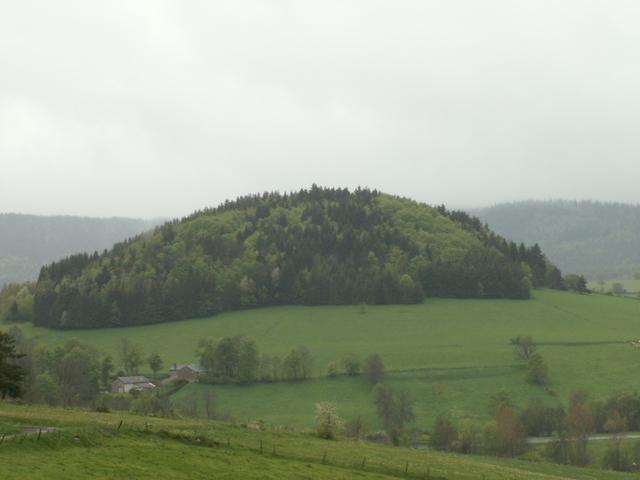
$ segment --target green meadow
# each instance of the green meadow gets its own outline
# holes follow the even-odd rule
[[[0,476],[4,479],[48,480],[78,478],[104,479],[123,478],[148,479],[259,479],[263,480],[312,479],[381,479],[404,478],[443,480],[616,480],[636,478],[636,475],[513,459],[502,459],[441,453],[425,449],[400,448],[345,440],[320,440],[308,431],[291,432],[214,422],[144,417],[121,413],[101,413],[77,410],[16,405],[0,401],[0,425],[6,424],[18,429],[25,425],[58,428],[56,432],[39,435],[6,437],[0,445]]]
[[[238,420],[260,419],[270,424],[310,426],[313,422],[315,402],[325,400],[337,401],[340,414],[346,418],[362,414],[370,428],[377,428],[370,388],[362,378],[339,377],[332,380],[324,376],[327,364],[353,352],[362,358],[375,351],[382,356],[388,371],[385,383],[405,387],[414,395],[417,427],[428,428],[437,414],[450,413],[457,418],[469,417],[482,422],[488,420],[487,406],[490,396],[500,390],[509,391],[518,406],[524,406],[531,398],[538,397],[550,403],[564,402],[575,389],[585,390],[595,397],[603,397],[619,390],[640,390],[640,352],[630,345],[631,340],[640,339],[640,300],[539,290],[531,300],[477,300],[431,299],[419,305],[367,306],[364,313],[354,306],[296,307],[277,307],[228,313],[213,317],[147,326],[114,329],[59,331],[24,326],[25,333],[51,345],[75,337],[117,357],[122,337],[142,344],[147,353],[159,352],[166,365],[194,361],[198,338],[241,334],[255,337],[262,352],[283,355],[292,347],[306,345],[314,357],[315,378],[307,382],[217,386],[192,385],[175,394],[177,402],[208,387],[215,392],[219,411]],[[533,336],[549,368],[551,382],[549,391],[524,383],[524,365],[514,357],[508,340],[519,334]]]

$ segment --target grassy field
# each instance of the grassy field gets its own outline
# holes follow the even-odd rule
[[[260,430],[251,427],[211,422],[198,422],[83,411],[20,406],[0,402],[0,421],[7,424],[49,426],[59,428],[58,432],[37,436],[7,438],[0,446],[0,471],[2,479],[81,479],[85,478],[188,479],[351,479],[429,478],[433,480],[611,480],[637,478],[633,475],[543,463],[439,453],[434,451],[391,447],[343,440],[331,441],[317,439],[309,433]]]
[[[629,341],[640,338],[640,301],[599,295],[584,295],[542,290],[529,301],[431,299],[420,305],[369,306],[362,315],[357,307],[279,307],[230,313],[210,318],[131,328],[59,332],[26,326],[24,332],[50,344],[76,337],[116,356],[120,339],[124,337],[143,344],[147,352],[159,351],[166,364],[195,360],[194,350],[200,337],[243,334],[255,337],[262,351],[284,355],[291,346],[306,345],[314,355],[316,376],[322,376],[327,364],[352,351],[362,357],[373,352],[380,352],[389,371],[385,383],[408,388],[416,400],[417,427],[428,428],[437,414],[450,412],[457,418],[470,417],[482,423],[488,420],[487,406],[489,397],[500,389],[510,392],[518,405],[523,407],[531,397],[540,397],[551,403],[564,402],[573,390],[582,389],[599,398],[618,390],[640,390],[640,352],[630,346]],[[214,389],[220,411],[239,420],[261,419],[271,424],[292,424],[308,426],[313,422],[314,402],[330,399],[338,403],[340,414],[346,418],[363,414],[369,428],[377,428],[369,386],[360,378],[340,377],[336,379],[319,378],[303,383],[260,384],[251,386],[214,386],[192,385],[176,394],[177,400],[206,388]],[[540,344],[539,350],[549,365],[552,393],[524,383],[524,367],[514,357],[508,340],[517,334],[532,335]]]

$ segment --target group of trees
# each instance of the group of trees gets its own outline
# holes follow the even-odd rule
[[[283,359],[276,355],[259,354],[255,339],[244,336],[236,336],[234,337],[224,337],[218,340],[210,339],[203,339],[199,342],[197,353],[201,365],[207,372],[201,381],[220,384],[229,383],[236,383],[245,384],[257,382],[271,382],[283,380],[294,381],[302,380],[312,377],[312,357],[307,348],[303,346],[291,349]]]
[[[4,286],[0,291],[0,322],[7,323],[27,322],[33,320],[33,309],[35,289],[35,282],[26,282],[24,283],[11,283]]]
[[[494,234],[476,219],[461,212],[451,212],[369,190],[323,189],[315,187],[292,194],[271,193],[247,197],[164,224],[149,233],[119,244],[104,254],[78,254],[42,268],[35,291],[34,318],[35,324],[58,328],[115,326],[151,323],[213,314],[234,309],[279,304],[379,304],[420,302],[425,296],[529,298],[530,286],[557,286],[557,270],[546,259],[538,247],[517,246]]]
[[[633,464],[640,462],[640,450],[622,442],[626,431],[640,429],[640,394],[619,393],[605,400],[589,401],[587,395],[582,392],[576,392],[571,396],[568,407],[545,405],[540,399],[534,399],[519,412],[506,392],[499,392],[490,399],[489,408],[494,420],[482,429],[465,419],[456,425],[451,418],[444,416],[437,417],[430,435],[430,443],[434,448],[468,453],[484,452],[502,456],[517,456],[527,449],[527,436],[553,436],[553,440],[546,444],[544,455],[554,462],[583,466],[589,464],[591,460],[588,447],[590,434],[607,432],[610,436],[603,467],[617,470],[630,470]]]
[[[102,355],[98,350],[75,339],[70,340],[63,344],[52,348],[25,337],[18,326],[13,326],[6,333],[0,332],[0,394],[20,396],[29,402],[68,406],[93,406],[100,389],[108,389],[115,375],[136,375],[144,364],[148,364],[155,376],[163,367],[163,361],[156,352],[146,357],[141,345],[132,343],[124,338],[121,343],[121,368],[117,371],[116,363],[111,355]]]
[[[543,386],[547,386],[549,382],[548,368],[541,355],[537,350],[536,344],[531,336],[525,336],[519,335],[509,340],[517,359],[526,362],[526,381],[534,385]]]

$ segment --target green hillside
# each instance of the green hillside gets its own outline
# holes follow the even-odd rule
[[[305,432],[287,432],[259,429],[254,425],[238,426],[229,424],[143,417],[124,414],[111,414],[28,406],[19,406],[0,402],[0,434],[7,428],[11,434],[26,425],[58,428],[56,432],[5,438],[0,447],[0,470],[3,479],[88,479],[125,478],[148,479],[300,479],[379,479],[408,478],[440,480],[611,480],[636,478],[633,474],[625,474],[542,463],[438,453],[430,450],[396,448],[343,440],[333,441],[320,440]]]
[[[530,244],[538,243],[551,260],[565,272],[585,274],[593,278],[599,277],[608,278],[630,277],[640,272],[640,206],[614,203],[563,201],[528,201],[496,205],[492,207],[472,211],[499,234],[516,241]]]
[[[315,187],[288,195],[275,193],[242,198],[164,225],[152,232],[116,246],[104,255],[77,255],[44,267],[37,283],[34,308],[34,323],[55,328],[88,328],[146,324],[203,316],[250,307],[275,305],[398,304],[418,303],[428,297],[528,298],[531,285],[561,286],[560,272],[548,263],[537,245],[530,248],[513,244],[485,229],[479,221],[461,212],[451,212],[369,190],[323,189]]]
[[[226,313],[213,317],[145,326],[110,329],[59,331],[25,325],[23,333],[51,346],[74,337],[118,358],[121,338],[141,344],[147,353],[159,352],[166,364],[194,362],[197,343],[201,338],[243,335],[254,337],[261,352],[283,356],[293,347],[305,344],[314,358],[314,377],[324,377],[328,363],[353,352],[361,358],[376,351],[381,355],[389,371],[385,383],[407,387],[416,400],[417,426],[429,429],[436,414],[451,412],[456,418],[470,417],[482,422],[488,419],[487,404],[490,396],[502,389],[509,391],[519,406],[524,406],[534,396],[552,404],[566,402],[572,390],[583,389],[598,398],[619,390],[640,390],[640,380],[636,373],[640,360],[639,352],[628,343],[640,337],[640,300],[595,295],[581,295],[550,290],[536,290],[531,300],[430,299],[419,305],[367,306],[364,313],[356,306],[298,307],[275,307]],[[179,401],[197,389],[210,388],[214,390],[221,410],[237,419],[262,419],[270,423],[308,425],[313,421],[313,403],[322,400],[335,400],[345,418],[362,413],[371,428],[377,427],[369,386],[361,379],[341,376],[335,379],[317,378],[308,382],[260,384],[248,386],[190,386],[175,397]],[[553,395],[524,382],[524,365],[515,359],[508,340],[519,334],[532,335],[549,367]]]

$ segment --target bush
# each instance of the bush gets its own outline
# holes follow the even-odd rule
[[[330,362],[327,367],[327,376],[330,378],[335,378],[339,375],[338,367],[336,362]]]
[[[548,374],[548,370],[546,365],[543,360],[542,356],[538,353],[534,353],[530,358],[528,362],[527,367],[526,381],[531,384],[542,386],[546,386],[549,382]]]
[[[337,406],[332,402],[320,402],[316,404],[316,429],[318,437],[325,439],[335,439],[338,431],[342,423],[341,420],[337,414]]]
[[[361,363],[357,356],[353,354],[349,354],[343,358],[342,363],[344,369],[348,376],[354,376],[360,374],[361,368]]]
[[[369,383],[374,385],[380,382],[385,372],[385,367],[383,362],[379,354],[375,353],[369,356],[365,361],[363,369],[363,374]]]
[[[434,426],[433,431],[429,439],[429,442],[432,447],[442,450],[449,450],[453,448],[454,442],[458,439],[458,434],[457,430],[451,421],[447,418],[440,416],[436,420]]]
[[[126,411],[130,410],[132,401],[130,394],[118,394],[100,393],[96,399],[95,406],[96,411],[113,410],[122,411]]]
[[[364,421],[360,415],[345,422],[344,427],[344,433],[347,438],[358,440],[364,436],[365,432],[365,428]]]

